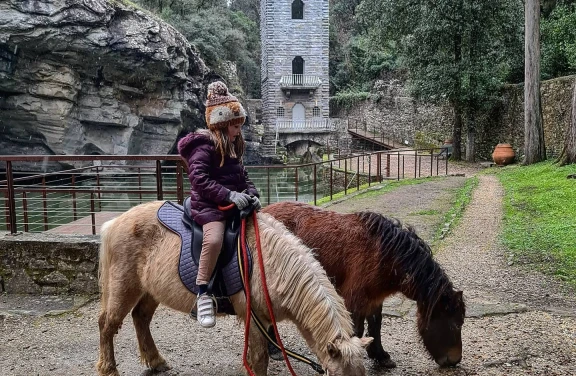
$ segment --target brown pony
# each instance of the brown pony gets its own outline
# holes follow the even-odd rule
[[[157,219],[156,214],[163,202],[157,201],[134,207],[117,218],[107,222],[102,226],[99,272],[99,279],[101,290],[101,312],[99,318],[100,340],[100,351],[97,369],[99,376],[119,375],[115,361],[113,339],[126,315],[131,311],[136,331],[142,362],[154,370],[167,369],[166,362],[160,354],[152,338],[149,326],[154,313],[160,302],[173,309],[189,313],[195,304],[196,296],[188,291],[179,278],[178,263],[181,241],[179,236],[164,228]],[[329,375],[364,376],[365,372],[363,361],[364,347],[371,342],[370,338],[358,338],[353,336],[353,325],[342,298],[338,296],[322,268],[308,248],[279,222],[265,214],[258,214],[262,251],[270,296],[277,321],[288,319],[293,321]],[[249,336],[248,360],[254,373],[259,376],[267,375],[268,357],[265,338],[252,324]],[[252,306],[255,313],[265,325],[270,325],[270,318],[263,294],[258,263],[254,263],[251,279]],[[241,291],[230,298],[239,319],[246,319],[245,294]],[[246,237],[250,248],[255,250],[255,234],[252,221],[248,221]]]
[[[386,297],[399,291],[417,302],[417,326],[426,349],[440,366],[453,366],[460,362],[462,352],[461,329],[464,321],[465,307],[461,291],[456,291],[440,265],[433,259],[430,247],[410,228],[402,228],[400,222],[372,212],[364,212],[353,214],[343,214],[296,202],[281,202],[264,207],[263,211],[275,217],[312,249],[352,313],[356,335],[361,336],[364,331],[364,319],[368,318],[368,333],[375,341],[367,348],[369,357],[375,360],[382,366],[390,368],[396,366],[382,346],[381,337],[382,303]]]

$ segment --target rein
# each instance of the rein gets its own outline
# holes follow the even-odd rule
[[[292,376],[297,376],[294,371],[288,358],[289,356],[310,365],[314,370],[320,374],[324,374],[325,372],[322,366],[304,356],[285,349],[278,331],[277,325],[273,311],[272,304],[267,286],[258,225],[256,212],[252,212],[259,266],[261,271],[261,281],[268,310],[276,338],[278,342],[271,338],[264,326],[253,311],[251,305],[250,278],[248,256],[248,251],[246,247],[246,218],[242,218],[241,225],[241,235],[239,240],[241,247],[238,247],[238,252],[242,251],[242,263],[239,263],[240,272],[243,280],[246,298],[246,311],[245,340],[243,354],[243,363],[249,375],[253,376],[254,374],[249,365],[247,359],[249,333],[251,318],[253,318],[259,330],[264,337],[276,347],[280,349],[282,353],[288,368]],[[227,210],[232,209],[235,205],[231,204],[227,206],[219,206],[219,210]]]

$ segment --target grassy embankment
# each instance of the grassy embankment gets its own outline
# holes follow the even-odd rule
[[[550,162],[544,162],[529,166],[510,166],[500,169],[496,174],[505,189],[503,226],[501,236],[502,244],[512,252],[516,262],[527,264],[546,273],[551,274],[576,286],[576,179],[567,179],[568,175],[576,174],[576,164],[560,167]]]

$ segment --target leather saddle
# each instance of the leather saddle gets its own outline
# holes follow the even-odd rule
[[[195,294],[199,292],[196,280],[202,244],[203,231],[200,225],[193,221],[190,215],[190,197],[186,197],[182,206],[167,200],[159,209],[157,213],[158,220],[167,228],[181,237],[181,246],[179,262],[179,277],[188,290]],[[228,298],[243,289],[243,282],[238,263],[242,262],[240,246],[240,236],[241,220],[251,213],[251,208],[240,211],[236,209],[234,215],[227,221],[222,249],[216,266],[208,287],[208,292],[217,298],[218,312],[231,314],[235,314]],[[252,257],[248,248],[249,273],[252,268]]]

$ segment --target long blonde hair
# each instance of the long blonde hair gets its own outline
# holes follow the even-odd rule
[[[245,141],[241,132],[237,137],[235,141],[231,142],[228,136],[227,131],[229,125],[226,126],[220,126],[215,129],[211,129],[205,130],[209,133],[210,138],[214,143],[218,152],[221,156],[220,168],[224,165],[225,156],[228,156],[232,158],[238,158],[241,162],[246,146]]]

